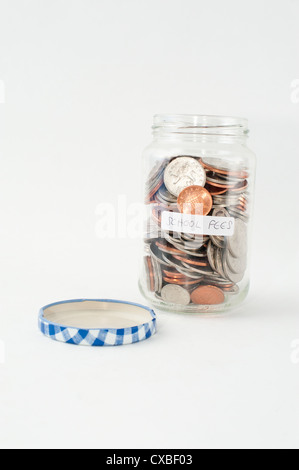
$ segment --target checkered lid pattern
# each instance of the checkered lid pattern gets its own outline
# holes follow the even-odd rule
[[[135,306],[144,309],[150,313],[152,318],[149,322],[137,326],[119,329],[112,328],[106,329],[81,329],[57,324],[50,321],[44,317],[44,313],[47,308],[61,304],[77,302],[83,302],[90,299],[83,299],[63,302],[47,305],[40,310],[38,323],[40,331],[46,336],[54,340],[75,345],[96,346],[113,346],[129,344],[141,341],[147,339],[156,333],[156,316],[153,310],[147,307],[138,304],[127,302],[123,302],[112,300],[96,300],[96,302],[110,302]]]

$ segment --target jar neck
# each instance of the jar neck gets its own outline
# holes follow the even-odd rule
[[[153,130],[154,140],[168,140],[196,142],[207,142],[230,143],[232,144],[237,143],[245,144],[249,133],[248,126],[248,122],[246,119],[222,116],[186,115],[156,115],[154,118]]]

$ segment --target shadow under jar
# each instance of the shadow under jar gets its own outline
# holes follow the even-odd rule
[[[185,313],[204,314],[215,314],[231,309],[243,301],[249,291],[249,253],[250,223],[252,211],[255,173],[255,155],[247,148],[248,120],[231,117],[191,115],[158,115],[154,117],[153,142],[144,150],[144,160],[146,180],[145,185],[146,223],[141,274],[139,283],[142,294],[156,309]]]

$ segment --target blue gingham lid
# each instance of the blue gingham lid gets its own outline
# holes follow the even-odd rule
[[[136,303],[118,301],[118,300],[79,299],[54,303],[46,306],[41,309],[39,315],[39,329],[46,336],[54,340],[75,345],[98,346],[112,346],[129,344],[147,339],[156,333],[156,316],[154,311],[147,307]]]

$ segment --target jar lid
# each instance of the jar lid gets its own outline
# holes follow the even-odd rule
[[[41,309],[39,313],[39,328],[44,335],[54,340],[76,345],[97,346],[114,346],[118,345],[129,344],[147,339],[156,333],[156,315],[153,310],[145,306],[134,303],[115,300],[107,300],[80,299],[54,303],[46,306]]]

